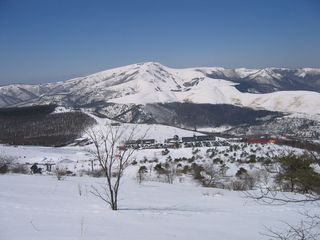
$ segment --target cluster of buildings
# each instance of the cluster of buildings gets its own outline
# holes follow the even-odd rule
[[[266,137],[251,137],[245,138],[229,139],[229,141],[210,135],[202,135],[196,136],[196,135],[188,137],[180,137],[176,135],[172,138],[165,139],[165,141],[161,143],[156,141],[155,139],[142,139],[126,141],[124,145],[120,147],[123,148],[149,149],[173,148],[180,148],[205,147],[230,146],[230,141],[234,142],[244,142],[250,144],[278,144],[278,140],[276,138]]]
[[[176,134],[173,138],[169,138],[167,139],[162,143],[157,142],[155,139],[143,139],[126,141],[125,143],[125,147],[132,148],[147,149],[170,148],[179,148],[183,147],[187,148],[196,147],[204,147],[225,146],[230,144],[227,141],[223,140],[217,140],[215,136],[206,135],[186,137],[179,138]]]

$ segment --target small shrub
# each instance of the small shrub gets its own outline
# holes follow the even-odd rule
[[[194,162],[191,166],[191,168],[192,174],[195,180],[199,180],[202,181],[204,177],[203,177],[201,173],[204,171],[204,168],[201,166],[195,163]]]
[[[224,161],[218,158],[214,158],[216,159],[213,159],[213,163],[216,164],[222,164],[223,162]]]
[[[86,175],[92,177],[98,178],[100,177],[104,177],[105,175],[105,171],[104,173],[103,169],[96,169],[92,171],[90,170],[81,170],[79,173],[80,176]]]
[[[272,164],[273,163],[271,159],[267,159],[263,161],[263,165],[267,166]]]
[[[236,174],[236,178],[237,177],[241,178],[248,174],[248,172],[245,168],[241,167],[240,167]]]
[[[141,165],[143,163],[147,163],[149,161],[147,157],[145,155],[143,159],[144,160],[140,160]]]
[[[247,190],[247,188],[243,181],[239,180],[235,180],[231,182],[231,184],[232,190],[237,191],[243,191]]]
[[[192,157],[188,159],[188,163],[193,163],[195,160],[195,156],[192,156]]]
[[[101,177],[105,177],[105,173],[103,169],[97,169],[95,170],[90,172],[90,175],[93,177],[97,178]]]
[[[137,165],[138,162],[135,160],[133,161],[132,161],[131,165]]]
[[[188,174],[191,170],[191,169],[187,164],[186,167],[185,165],[181,171],[181,173],[186,174]]]
[[[195,155],[201,151],[197,148],[196,149],[192,149],[192,154]]]
[[[164,156],[168,154],[170,151],[166,148],[163,150],[162,150],[161,154]]]
[[[5,174],[9,172],[9,168],[7,164],[1,164],[0,167],[0,174]]]
[[[59,181],[64,179],[67,175],[67,170],[62,168],[56,168],[55,174],[57,178]]]
[[[170,155],[166,158],[166,162],[172,162],[172,157]]]
[[[143,166],[140,167],[137,173],[137,179],[140,185],[145,179],[146,175],[148,172],[148,171],[147,167],[143,165]]]
[[[161,163],[159,163],[155,165],[154,170],[158,175],[164,174],[165,173],[165,169],[163,168]]]
[[[27,174],[29,173],[29,170],[25,165],[21,164],[16,164],[18,165],[13,165],[10,169],[10,170],[12,173]]]
[[[13,163],[14,161],[15,160],[11,158],[4,155],[0,155],[0,174],[5,174],[9,172],[9,165]]]
[[[249,156],[249,159],[248,163],[256,163],[257,162],[256,159],[256,155],[253,154]]]
[[[256,176],[253,174],[249,174],[245,175],[244,179],[244,183],[246,187],[247,190],[251,190],[255,188],[253,187],[255,187],[257,182],[258,182],[258,180],[257,176]]]

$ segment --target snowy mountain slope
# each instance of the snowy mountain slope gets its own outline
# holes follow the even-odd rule
[[[66,106],[96,107],[97,104],[115,103],[126,104],[140,104],[174,102],[185,102],[219,104],[229,104],[254,108],[261,108],[276,111],[307,113],[320,113],[320,108],[316,105],[320,100],[320,69],[304,69],[292,70],[280,68],[250,69],[200,68],[178,69],[169,68],[153,62],[139,63],[104,71],[87,76],[71,79],[67,81],[38,85],[12,85],[0,87],[0,107],[17,106],[56,102]],[[278,90],[311,90],[316,91],[280,91]],[[258,92],[269,92],[263,94]]]
[[[307,91],[284,91],[265,94],[261,94],[243,93],[235,88],[235,84],[229,81],[217,79],[211,79],[206,77],[198,80],[192,87],[184,88],[180,91],[176,91],[173,93],[167,94],[168,91],[152,91],[151,87],[141,89],[136,93],[125,95],[121,97],[108,100],[110,102],[125,104],[129,103],[142,104],[162,102],[190,102],[197,103],[220,104],[228,104],[246,107],[267,109],[272,111],[291,112],[314,113],[320,114],[320,93]]]
[[[9,85],[0,87],[0,106],[8,106],[19,103],[23,101],[27,101],[31,99],[34,99],[41,95],[41,94],[45,92],[45,89],[40,85],[17,84],[16,84],[14,85]]]
[[[277,91],[296,90],[303,90],[320,92],[320,69],[314,68],[289,69],[285,68],[276,68],[254,69],[245,69],[247,68],[230,69],[219,68],[211,69],[209,68],[200,70],[204,72],[208,77],[214,78],[218,78],[228,80],[233,82],[240,83],[237,88],[243,92],[264,93],[268,93]]]

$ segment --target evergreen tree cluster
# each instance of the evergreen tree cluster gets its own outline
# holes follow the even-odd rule
[[[52,113],[52,106],[44,107],[35,106],[37,107],[20,108],[0,111],[0,143],[16,145],[31,145],[54,146],[62,146],[73,142],[76,138],[80,137],[83,131],[88,127],[94,124],[95,120],[86,114],[80,111],[72,112]]]

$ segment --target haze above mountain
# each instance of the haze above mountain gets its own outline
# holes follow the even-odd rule
[[[175,102],[191,102],[197,104],[227,104],[258,109],[265,109],[275,111],[287,112],[320,113],[320,69],[312,68],[293,69],[281,68],[249,69],[244,68],[230,69],[215,67],[176,69],[170,68],[154,62],[134,64],[60,82],[36,85],[20,84],[9,85],[0,87],[0,107],[6,107],[21,106],[56,102],[62,105],[82,107],[90,105],[91,107],[101,103],[134,104],[166,103]]]

